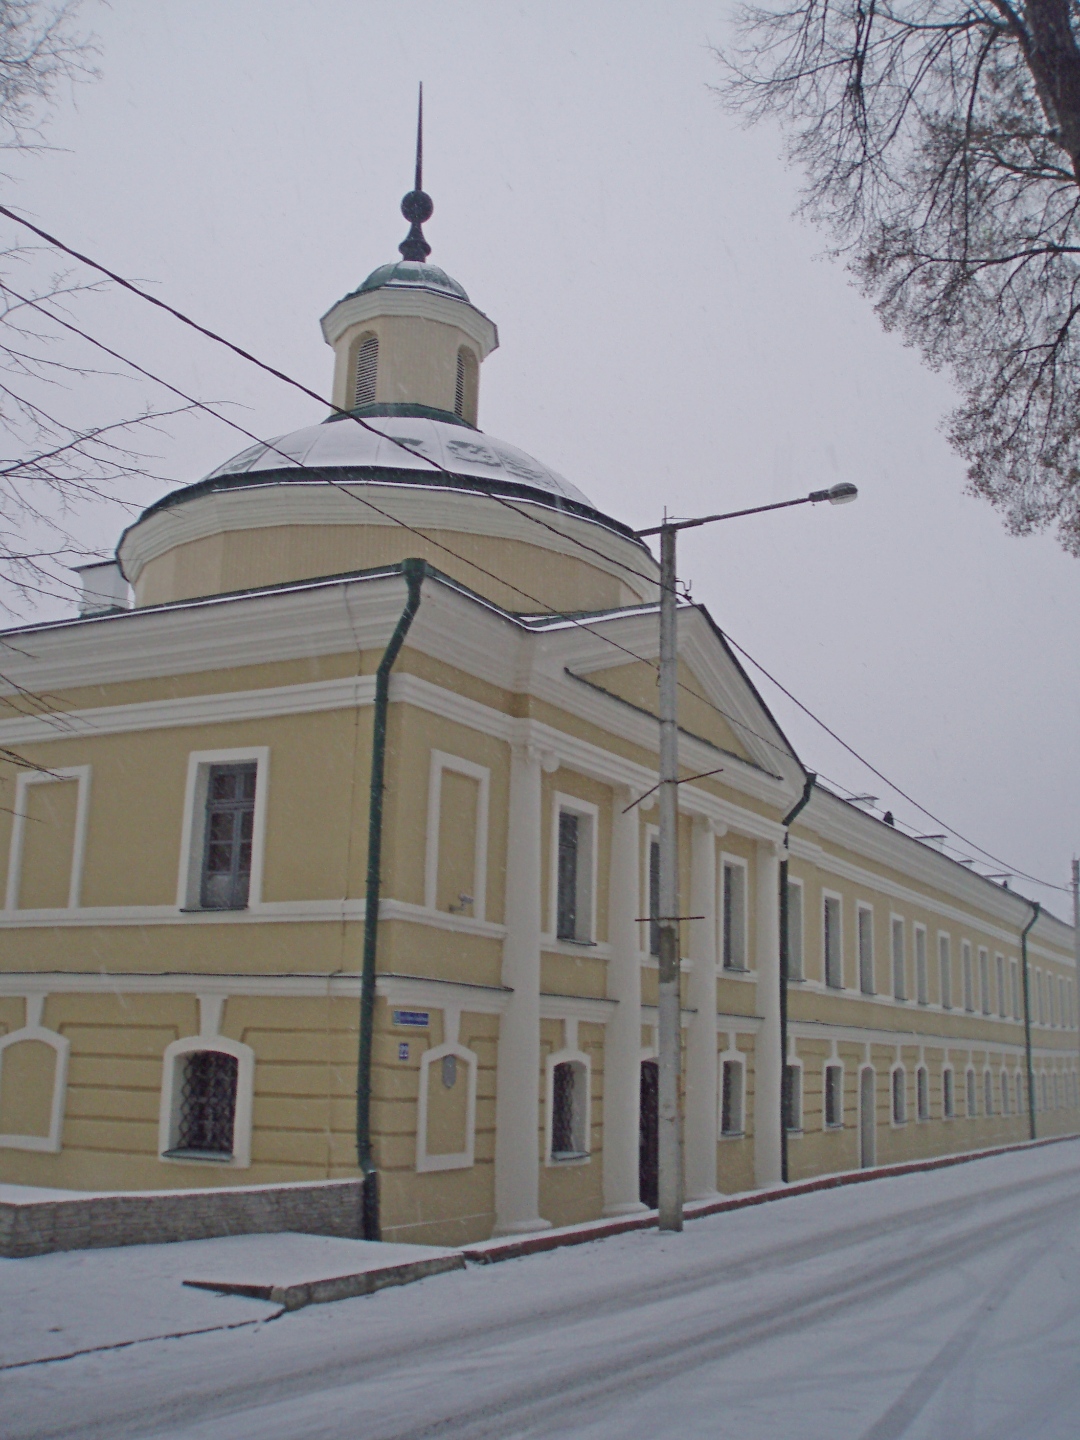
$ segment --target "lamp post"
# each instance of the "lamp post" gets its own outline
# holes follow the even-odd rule
[[[838,505],[858,498],[855,485],[842,483],[797,499],[696,518],[665,520],[661,525],[636,532],[639,538],[660,535],[660,638],[659,693],[660,744],[659,765],[659,883],[657,926],[659,935],[658,1198],[660,1230],[680,1231],[683,1223],[683,1174],[679,1085],[681,1034],[678,889],[677,800],[678,775],[676,537],[680,530],[780,509],[826,501]]]

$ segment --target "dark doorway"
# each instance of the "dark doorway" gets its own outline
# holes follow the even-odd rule
[[[655,1060],[643,1061],[640,1068],[639,1166],[639,1200],[651,1210],[658,1206],[658,1065]]]

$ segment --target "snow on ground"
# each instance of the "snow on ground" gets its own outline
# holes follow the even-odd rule
[[[143,1344],[4,1372],[1,1428],[6,1439],[167,1437],[171,1440],[419,1440],[420,1436],[612,1440],[773,1440],[1018,1440],[1074,1440],[1080,1403],[1080,1142],[1073,1141],[951,1168],[810,1194],[690,1223],[681,1236],[639,1232],[510,1262],[435,1277],[401,1289],[311,1308],[256,1326]],[[99,1305],[120,1307],[150,1280],[129,1249],[5,1262],[0,1274],[0,1315],[16,1307],[30,1330],[61,1296],[37,1280],[52,1262],[80,1258],[97,1265]],[[164,1308],[182,1301],[155,1280]]]

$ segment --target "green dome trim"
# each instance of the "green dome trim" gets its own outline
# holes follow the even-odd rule
[[[473,430],[478,428],[456,414],[439,408],[414,403],[397,402],[393,403],[374,403],[353,408],[346,413],[338,412],[329,416],[321,423],[328,424],[354,416],[361,419],[396,416],[425,418],[456,425]]]
[[[439,267],[421,262],[403,260],[395,263],[385,264],[375,269],[348,298],[383,288],[421,289],[450,296],[470,304],[468,294],[462,286]]]

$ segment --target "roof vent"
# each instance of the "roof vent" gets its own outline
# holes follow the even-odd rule
[[[114,560],[92,563],[72,568],[82,581],[82,591],[79,603],[79,616],[96,615],[130,607],[129,587],[118,563]]]

